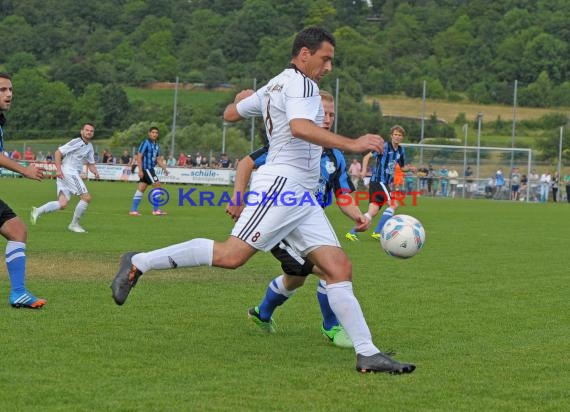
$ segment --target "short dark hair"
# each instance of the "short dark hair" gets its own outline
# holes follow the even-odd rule
[[[12,80],[11,76],[9,74],[2,72],[0,72],[0,78],[4,78],[8,80]]]
[[[310,51],[312,55],[321,48],[323,42],[329,42],[334,48],[336,45],[335,37],[325,29],[318,27],[308,27],[298,33],[293,43],[292,52],[292,57],[297,56],[303,47],[307,47]]]
[[[154,126],[153,126],[149,128],[149,132],[153,132],[151,131],[156,130],[158,133],[159,131],[158,127]]]

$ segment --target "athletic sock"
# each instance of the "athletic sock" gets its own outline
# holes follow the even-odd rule
[[[356,353],[366,356],[370,356],[381,351],[373,344],[371,334],[358,301],[353,293],[352,284],[349,280],[334,284],[327,284],[326,288],[330,306],[340,322],[353,342]]]
[[[380,233],[384,225],[394,214],[394,210],[392,207],[388,207],[383,213],[380,219],[376,228],[375,233]]]
[[[144,193],[138,190],[137,190],[134,195],[133,200],[131,211],[137,211],[140,203],[141,203],[143,194]]]
[[[332,309],[330,306],[326,289],[326,282],[320,279],[317,288],[317,297],[323,318],[323,325],[324,329],[329,330],[333,327],[339,325],[339,322]]]
[[[25,250],[26,246],[24,242],[8,241],[6,246],[5,259],[11,284],[11,292],[21,293],[25,292],[25,282],[26,260]]]
[[[283,304],[288,298],[294,294],[295,290],[291,291],[285,288],[283,282],[283,274],[270,281],[263,300],[259,306],[259,316],[261,320],[268,321],[277,307]]]
[[[140,253],[132,257],[131,261],[142,273],[156,269],[169,269],[181,267],[191,267],[207,265],[212,266],[214,241],[209,239],[198,238],[192,240],[149,252],[145,253]]]
[[[61,207],[58,201],[51,201],[41,206],[36,209],[39,216],[45,213],[50,213],[59,210]]]
[[[88,206],[88,203],[83,200],[80,200],[77,205],[74,212],[72,223],[74,224],[78,224],[80,219],[86,210]]]

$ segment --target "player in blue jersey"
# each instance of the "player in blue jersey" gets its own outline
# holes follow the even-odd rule
[[[0,233],[7,241],[5,252],[5,260],[10,281],[11,289],[9,300],[11,307],[36,309],[46,305],[46,300],[35,296],[28,291],[25,286],[26,264],[26,251],[27,229],[24,223],[4,201],[0,200]],[[8,74],[0,73],[0,167],[8,169],[21,174],[30,179],[39,180],[43,179],[43,170],[36,167],[32,164],[26,168],[5,156],[3,144],[5,118],[4,114],[11,106],[13,94],[13,90],[11,78]]]
[[[405,172],[408,170],[405,166],[405,153],[404,149],[400,144],[404,138],[405,134],[405,130],[402,126],[396,125],[390,129],[391,137],[391,142],[384,142],[383,153],[371,152],[364,156],[363,161],[362,170],[366,171],[371,158],[376,158],[376,165],[374,166],[369,186],[369,206],[368,211],[365,215],[371,220],[376,216],[382,206],[387,205],[388,207],[383,213],[374,231],[371,236],[379,241],[381,230],[386,221],[394,215],[399,205],[397,199],[392,199],[390,188],[394,179],[394,174],[396,163],[400,166],[401,170]],[[348,240],[354,241],[358,240],[358,236],[356,235],[357,227],[350,230],[345,236]]]
[[[295,290],[303,285],[308,275],[312,273],[322,276],[322,271],[310,261],[302,257],[294,246],[283,240],[270,251],[280,261],[283,273],[270,282],[263,300],[259,305],[249,309],[248,314],[249,318],[265,332],[275,333],[275,324],[272,315],[276,308],[286,302],[288,298],[294,294]],[[333,193],[336,195],[352,193],[355,189],[346,171],[347,167],[343,154],[337,149],[324,149],[321,156],[321,173],[316,194],[317,201],[324,207],[332,203]],[[265,164],[269,147],[265,145],[240,161],[236,173],[232,203],[226,207],[226,211],[234,220],[238,219],[245,204],[237,204],[238,193],[244,195],[252,170]],[[323,318],[320,331],[336,346],[348,348],[353,348],[352,342],[339,322],[329,304],[326,292],[326,282],[320,279],[317,289],[317,297]],[[362,213],[351,200],[348,204],[339,206],[343,213],[358,223],[357,227],[360,232],[368,229],[371,220],[364,219]],[[333,96],[328,92],[320,91],[324,113],[323,127],[329,130],[334,121],[335,112]]]
[[[148,186],[151,185],[155,188],[162,187],[155,170],[156,165],[161,167],[165,175],[168,176],[168,172],[166,163],[163,157],[160,153],[160,149],[158,141],[159,129],[153,126],[149,129],[148,136],[139,146],[137,156],[138,174],[140,179],[138,185],[137,190],[134,195],[131,209],[128,215],[140,217],[141,213],[137,211],[143,195]],[[158,203],[153,203],[153,210],[152,215],[161,216],[168,214],[160,209]]]

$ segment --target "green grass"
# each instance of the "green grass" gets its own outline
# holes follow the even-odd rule
[[[167,207],[168,217],[152,217],[146,198],[141,208],[142,218],[130,218],[127,213],[135,188],[134,184],[89,182],[94,199],[82,222],[89,234],[67,232],[75,201],[70,209],[41,217],[37,225],[29,228],[27,287],[48,299],[48,305],[40,311],[13,310],[7,305],[8,283],[4,267],[0,279],[0,344],[2,356],[0,410],[38,409],[64,411],[93,410],[308,411],[433,410],[456,411],[493,410],[507,411],[568,410],[568,340],[570,336],[567,253],[570,248],[567,223],[570,205],[420,198],[417,206],[399,209],[422,220],[427,231],[425,251],[405,262],[386,256],[374,240],[364,235],[359,243],[342,242],[354,265],[354,287],[378,346],[398,351],[397,359],[416,362],[418,368],[411,376],[363,375],[354,372],[355,353],[330,346],[319,334],[320,315],[315,297],[315,277],[275,314],[280,333],[272,336],[261,335],[246,317],[246,309],[260,300],[269,281],[279,273],[279,264],[268,254],[258,254],[242,268],[230,272],[210,267],[146,273],[122,308],[112,302],[109,287],[120,253],[129,250],[149,250],[196,237],[224,240],[233,225],[220,207]],[[0,179],[1,196],[26,220],[31,207],[55,198],[55,183]],[[340,237],[351,225],[335,207],[328,212]],[[176,186],[166,186],[174,196]]]

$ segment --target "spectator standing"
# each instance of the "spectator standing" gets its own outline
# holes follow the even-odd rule
[[[570,173],[567,173],[564,178],[565,186],[566,190],[566,194],[567,202],[570,203]]]
[[[467,166],[467,167],[464,172],[464,180],[465,178],[464,186],[467,192],[468,197],[471,198],[473,197],[475,192],[476,192],[477,186],[476,184],[474,187],[473,172],[470,166]]]
[[[541,174],[540,179],[540,202],[547,202],[548,200],[550,189],[552,179],[550,174],[547,172]]]
[[[223,153],[220,158],[219,165],[220,168],[230,168],[231,164],[231,162],[227,154]]]
[[[169,155],[167,159],[166,163],[168,167],[173,167],[177,165],[176,159],[174,159],[173,155]]]
[[[177,166],[181,167],[185,167],[186,166],[187,158],[185,154],[186,153],[181,152],[178,158],[177,162]]]
[[[441,193],[442,197],[447,197],[448,195],[449,180],[448,176],[449,172],[447,168],[444,166],[439,172],[440,181],[441,185]]]
[[[54,158],[53,159],[53,155],[51,151],[48,151],[46,157],[45,161],[46,160],[48,162],[53,162]]]
[[[510,179],[511,193],[511,200],[518,200],[519,198],[519,192],[520,188],[521,176],[517,167],[514,167],[512,170]]]
[[[496,173],[495,178],[495,194],[494,198],[497,199],[501,199],[502,196],[505,183],[505,180],[503,172],[501,168],[499,168]]]
[[[362,168],[361,164],[358,160],[357,158],[353,158],[350,166],[348,170],[348,173],[350,177],[352,183],[355,189],[357,189],[359,185]]]
[[[530,174],[528,178],[530,187],[530,199],[528,200],[537,201],[540,194],[540,187],[539,185],[540,181],[540,177],[537,172],[533,169]]]
[[[558,191],[559,177],[558,172],[555,172],[552,178],[551,184],[553,197],[553,201],[556,202],[557,202],[558,198]]]
[[[123,154],[120,158],[120,160],[121,164],[130,166],[132,163],[132,158],[128,150],[124,149]]]
[[[24,160],[29,161],[33,161],[37,158],[36,157],[30,146],[28,146],[25,151],[23,156]]]
[[[12,160],[17,161],[22,160],[22,156],[20,152],[16,149],[15,149],[11,152],[11,156],[10,154]]]
[[[459,183],[458,179],[459,175],[457,170],[453,169],[450,169],[448,173],[449,182],[450,188],[450,196],[451,198],[455,198],[458,184]]]

